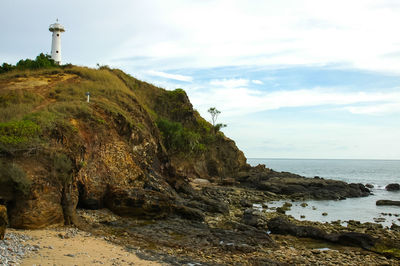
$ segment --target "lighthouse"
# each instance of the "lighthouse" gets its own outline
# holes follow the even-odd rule
[[[65,31],[64,26],[58,23],[58,19],[57,18],[56,23],[50,25],[48,30],[52,32],[52,40],[51,57],[56,63],[60,65],[61,63],[61,33]]]

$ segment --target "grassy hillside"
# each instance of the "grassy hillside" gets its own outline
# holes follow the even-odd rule
[[[192,107],[184,91],[180,89],[173,91],[167,91],[136,79],[120,71],[107,68],[93,69],[82,67],[71,66],[63,68],[54,68],[35,70],[15,70],[0,75],[0,152],[9,154],[39,145],[41,141],[46,141],[46,135],[57,127],[73,134],[73,126],[68,120],[76,117],[84,120],[93,127],[97,127],[101,130],[106,128],[108,122],[104,120],[103,113],[109,115],[115,119],[124,120],[129,126],[143,129],[144,125],[137,121],[131,107],[132,102],[138,102],[150,116],[162,132],[166,148],[172,153],[203,152],[216,136],[211,131],[211,125],[202,118]],[[86,103],[85,92],[90,92],[91,96],[90,103]]]

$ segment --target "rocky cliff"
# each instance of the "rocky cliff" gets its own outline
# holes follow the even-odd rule
[[[195,111],[183,90],[167,91],[136,79],[120,71],[103,67],[98,69],[70,66],[69,67],[30,71],[12,71],[0,75],[0,154],[2,173],[0,177],[0,202],[7,205],[11,226],[19,228],[39,228],[54,224],[78,223],[75,213],[76,206],[89,209],[107,208],[121,215],[147,217],[165,217],[171,215],[203,219],[202,212],[190,205],[186,196],[196,194],[189,184],[192,179],[201,177],[212,181],[222,180],[248,168],[245,157],[232,140],[228,139],[220,132],[214,132],[212,126]],[[213,205],[208,200],[200,197],[196,202],[203,202],[202,206]],[[86,102],[85,92],[91,93],[90,103]]]

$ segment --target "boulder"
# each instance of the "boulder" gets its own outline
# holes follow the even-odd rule
[[[370,189],[374,188],[374,185],[373,185],[369,183],[364,186]]]
[[[290,222],[286,217],[282,216],[278,216],[269,220],[267,223],[268,228],[272,233],[286,235],[292,235],[298,237],[307,237],[324,240],[326,237],[326,233],[322,230],[318,228],[310,226],[298,226]]]
[[[0,205],[0,240],[3,240],[4,238],[5,233],[8,222],[7,214],[7,210],[5,206],[4,205]]]
[[[265,228],[267,223],[266,219],[262,212],[249,208],[244,211],[242,219],[242,223],[246,224],[247,225],[259,228]]]
[[[363,248],[369,250],[374,247],[377,241],[377,239],[376,239],[371,236],[367,234],[355,232],[343,232],[335,234],[330,234],[326,235],[326,240],[329,240],[330,242],[337,243],[342,245],[351,246],[355,246]]]
[[[400,184],[396,183],[392,183],[390,184],[389,184],[384,188],[388,191],[399,191],[400,189]]]

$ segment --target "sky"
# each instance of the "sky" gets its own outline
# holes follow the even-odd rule
[[[186,91],[195,109],[210,122],[208,108],[215,107],[222,112],[216,121],[229,125],[223,130],[249,158],[400,159],[400,33],[400,2],[396,0],[278,0],[142,0],[85,0],[50,0],[2,0],[0,6],[0,62],[16,63],[20,59],[33,58],[42,52],[50,54],[52,36],[47,27],[58,19],[67,31],[62,35],[62,59],[64,63],[94,67],[98,64],[121,69],[135,77],[169,90],[181,88]]]

